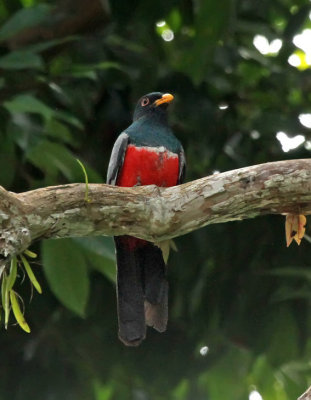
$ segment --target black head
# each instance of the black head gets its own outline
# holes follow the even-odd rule
[[[134,121],[144,116],[148,115],[152,115],[161,117],[166,115],[166,110],[170,102],[174,99],[173,95],[167,93],[165,94],[158,92],[153,92],[146,95],[140,98],[136,106],[133,117]]]

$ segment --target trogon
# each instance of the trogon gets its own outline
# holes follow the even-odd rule
[[[126,187],[131,187],[141,185],[156,185],[160,187],[167,187],[177,185],[183,182],[185,173],[185,157],[183,147],[174,135],[168,124],[167,117],[167,107],[174,98],[172,94],[153,92],[142,97],[137,103],[133,117],[133,123],[118,136],[113,148],[108,168],[107,180],[108,184]],[[138,238],[127,236],[116,236],[115,240],[117,267],[117,296],[119,331],[119,338],[125,344],[131,346],[138,346],[146,335],[146,324],[161,332],[165,331],[168,317],[168,284],[166,278],[166,267],[161,248],[155,244]]]

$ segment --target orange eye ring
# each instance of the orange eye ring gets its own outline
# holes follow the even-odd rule
[[[148,97],[144,97],[141,102],[141,106],[143,106],[143,107],[148,105],[150,101]]]

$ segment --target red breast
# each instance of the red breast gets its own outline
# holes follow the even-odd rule
[[[178,155],[167,150],[163,147],[137,147],[133,145],[129,145],[127,148],[122,168],[117,181],[117,186],[130,187],[137,185],[151,185],[153,184],[162,187],[177,186],[179,170],[179,160]]]

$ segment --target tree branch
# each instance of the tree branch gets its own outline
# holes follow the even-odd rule
[[[311,159],[274,162],[257,165],[210,176],[181,185],[169,188],[159,188],[155,186],[128,188],[115,187],[103,184],[89,184],[89,203],[84,201],[85,184],[72,184],[39,189],[19,194],[8,192],[1,188],[0,193],[0,266],[12,256],[24,250],[32,241],[44,238],[54,238],[84,236],[128,234],[152,241],[159,241],[182,235],[207,225],[245,219],[267,214],[301,213],[306,215],[311,213]]]
[[[311,398],[311,387],[310,387],[296,400],[310,400]]]

